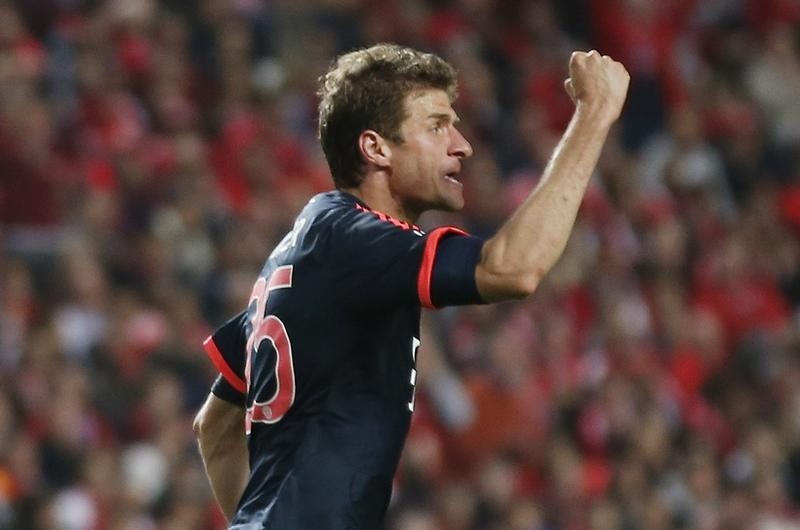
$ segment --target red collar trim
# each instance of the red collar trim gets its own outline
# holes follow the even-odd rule
[[[377,217],[382,221],[387,222],[402,229],[420,231],[420,228],[416,225],[397,219],[389,215],[367,207],[357,202],[355,206],[358,210],[371,213]]]

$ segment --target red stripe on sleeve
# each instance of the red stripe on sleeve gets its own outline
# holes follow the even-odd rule
[[[209,336],[202,344],[214,365],[225,379],[231,386],[242,394],[246,393],[246,385],[245,381],[238,377],[225,360],[223,356],[214,342],[213,337]]]
[[[440,241],[445,235],[452,234],[468,235],[464,231],[454,227],[440,227],[429,233],[425,246],[417,283],[418,294],[421,304],[425,307],[431,309],[435,309],[431,297],[431,282],[436,253]]]

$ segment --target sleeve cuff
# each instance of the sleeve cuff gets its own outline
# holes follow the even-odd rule
[[[453,227],[440,227],[429,233],[425,245],[423,253],[423,257],[418,277],[417,286],[419,299],[422,306],[431,309],[435,309],[431,296],[431,282],[437,249],[442,238],[448,235],[468,235],[463,230]]]
[[[220,373],[217,377],[212,385],[211,392],[214,395],[218,398],[240,407],[245,407],[245,400],[246,396],[231,386]]]
[[[227,382],[236,390],[243,394],[247,392],[247,386],[244,380],[239,377],[228,364],[219,350],[213,339],[213,336],[209,336],[203,343],[203,347],[214,365]]]

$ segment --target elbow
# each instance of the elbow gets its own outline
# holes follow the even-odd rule
[[[506,288],[508,289],[509,297],[513,299],[520,300],[527,298],[535,292],[541,282],[542,275],[537,273],[525,273],[513,275],[506,280]]]
[[[549,268],[543,260],[527,260],[511,259],[504,250],[504,246],[490,239],[484,246],[479,264],[476,268],[476,278],[479,290],[486,302],[498,302],[508,300],[521,300],[528,297],[536,291]]]
[[[485,301],[490,303],[514,300],[523,300],[535,292],[541,282],[543,275],[537,272],[504,271],[500,272],[479,268],[476,275],[478,283],[479,291]]]
[[[520,299],[523,299],[528,297],[534,293],[540,284],[543,276],[543,274],[537,273],[528,273],[520,276],[516,283],[516,291]]]

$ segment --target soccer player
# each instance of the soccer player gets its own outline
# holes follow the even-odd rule
[[[448,226],[425,233],[413,223],[428,209],[459,210],[463,205],[461,166],[473,149],[457,128],[458,118],[452,107],[456,85],[455,70],[438,56],[393,45],[379,45],[342,55],[320,82],[319,135],[337,189],[313,197],[299,214],[292,229],[268,257],[253,288],[248,307],[208,338],[204,346],[220,374],[195,421],[201,455],[213,490],[233,529],[312,530],[377,529],[381,525],[390,497],[392,482],[414,408],[420,308],[495,302],[529,296],[563,251],[586,187],[612,123],[619,117],[630,79],[623,65],[594,51],[573,53],[565,88],[575,104],[574,115],[534,191],[493,237],[485,241]]]

